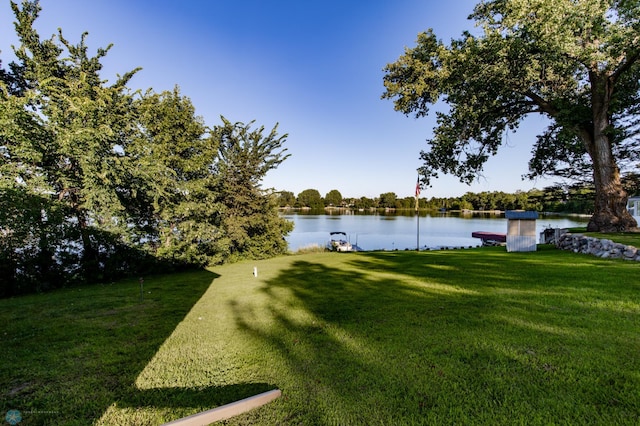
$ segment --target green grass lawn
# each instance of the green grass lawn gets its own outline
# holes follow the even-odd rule
[[[506,253],[504,247],[424,252],[316,253],[222,266],[206,271],[145,278],[145,300],[140,301],[138,280],[0,300],[0,319],[4,341],[0,378],[2,414],[11,408],[21,410],[24,424],[54,424],[155,425],[279,387],[283,395],[273,403],[225,422],[229,424],[372,425],[442,424],[638,424],[640,420],[640,263],[617,260],[605,260],[541,246],[534,253]]]

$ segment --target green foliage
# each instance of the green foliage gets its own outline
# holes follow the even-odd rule
[[[538,138],[530,165],[530,177],[549,174],[592,182],[595,188],[594,214],[589,227],[594,230],[621,229],[637,226],[625,208],[626,196],[620,181],[619,166],[623,161],[634,165],[640,158],[637,147],[638,101],[640,97],[640,53],[636,41],[640,36],[637,20],[638,2],[550,0],[532,2],[519,0],[494,0],[479,3],[471,16],[483,32],[478,37],[467,32],[446,46],[430,30],[418,35],[416,47],[407,49],[399,59],[385,68],[383,98],[393,99],[396,110],[419,117],[428,114],[430,106],[442,99],[449,107],[449,112],[437,112],[437,126],[429,143],[430,149],[421,153],[423,182],[428,184],[440,172],[452,174],[469,183],[481,174],[485,163],[503,144],[505,133],[515,132],[526,115],[542,114],[553,121],[548,130]]]
[[[335,206],[333,207],[341,206],[343,200],[342,195],[338,190],[334,189],[327,193],[324,199],[325,206]]]
[[[46,198],[63,205],[66,220],[75,222],[82,247],[82,273],[88,281],[98,279],[100,266],[98,248],[94,243],[92,226],[107,230],[118,229],[123,208],[117,191],[121,162],[114,146],[122,144],[122,139],[131,128],[129,112],[131,97],[126,93],[125,85],[135,71],[126,74],[111,86],[105,86],[100,77],[100,59],[106,55],[108,49],[99,49],[95,57],[88,56],[84,34],[79,44],[73,45],[66,40],[60,30],[57,37],[42,41],[32,25],[41,10],[36,2],[24,2],[21,10],[12,3],[17,20],[16,31],[21,44],[14,50],[21,64],[11,68],[19,73],[14,80],[23,82],[24,91],[10,93],[8,88],[3,89],[1,121],[9,124],[2,131],[4,155],[3,180],[17,182],[27,188],[27,192]]]
[[[640,173],[636,172],[632,172],[627,174],[623,176],[622,181],[625,189],[630,195],[634,196],[640,196]]]
[[[558,185],[526,191],[518,191],[514,193],[506,193],[502,191],[485,191],[478,193],[468,192],[459,197],[443,197],[419,198],[419,209],[436,210],[443,208],[450,210],[502,211],[511,210],[534,210],[542,212],[550,212],[580,214],[594,214],[594,185],[578,184],[573,185]],[[415,197],[398,198],[394,193],[386,193],[375,199],[364,197],[343,199],[344,206],[353,210],[360,210],[392,208],[403,210],[413,210],[415,206]],[[624,177],[625,187],[631,193],[635,193],[636,177],[633,173]],[[302,193],[302,200],[306,200],[308,194],[319,196],[318,190],[307,190]],[[280,200],[280,207],[284,206]],[[299,200],[296,205],[301,206]]]
[[[0,225],[0,275],[4,284],[0,287],[0,297],[12,296],[30,290],[42,291],[59,287],[65,274],[73,274],[73,271],[64,270],[53,256],[71,255],[60,243],[74,234],[74,230],[70,224],[64,222],[64,204],[52,202],[47,198],[30,192],[23,185],[12,188],[0,187]]]
[[[356,209],[362,209],[366,210],[374,207],[374,200],[371,199],[367,197],[361,197],[355,200],[354,199],[353,207]]]
[[[110,47],[98,49],[94,57],[89,55],[84,32],[78,44],[72,44],[59,32],[43,41],[33,26],[40,12],[39,2],[24,0],[21,7],[11,2],[19,44],[14,50],[17,60],[0,72],[0,262],[0,272],[6,278],[0,287],[0,297],[31,291],[41,291],[76,283],[109,281],[128,275],[203,265],[244,257],[267,257],[287,251],[284,237],[293,226],[278,217],[273,196],[258,189],[263,176],[287,158],[282,147],[286,136],[277,137],[275,127],[269,135],[227,122],[210,131],[188,98],[182,96],[176,86],[173,91],[133,93],[126,86],[138,69],[120,75],[112,85],[99,74]]]
[[[300,207],[305,207],[309,208],[313,210],[322,210],[324,207],[324,203],[318,190],[314,189],[307,189],[299,193],[297,199],[297,205]]]
[[[389,192],[387,193],[380,194],[378,207],[382,208],[395,208],[396,206],[397,196],[394,192]]]
[[[533,210],[543,212],[550,212],[584,214],[593,214],[593,187],[577,185],[568,187],[557,186],[545,188],[541,190],[534,189],[526,192],[519,191],[514,194],[505,193],[501,191],[474,193],[469,192],[460,197],[442,198],[432,198],[428,203],[428,208],[435,209],[442,207],[453,210],[471,210],[484,211],[497,210],[501,211],[512,210]]]
[[[222,207],[216,200],[217,195],[214,188],[215,178],[211,171],[211,166],[217,157],[218,141],[214,135],[209,135],[201,118],[195,115],[195,109],[189,99],[180,95],[178,87],[172,91],[159,94],[149,92],[136,103],[140,131],[123,149],[133,167],[129,169],[130,188],[133,204],[133,213],[139,213],[134,222],[145,226],[130,229],[146,240],[149,247],[159,258],[186,264],[205,265],[216,252],[214,241],[221,235],[216,218]]]
[[[282,191],[278,192],[278,206],[281,207],[292,207],[294,206],[296,202],[296,198],[293,192],[287,191]]]
[[[219,158],[214,167],[216,181],[214,185],[218,203],[222,205],[218,220],[224,236],[217,244],[219,250],[226,254],[223,258],[235,259],[242,258],[258,259],[285,253],[287,249],[287,244],[284,238],[293,228],[293,224],[278,215],[276,195],[260,189],[260,181],[270,170],[274,169],[289,156],[282,147],[287,135],[278,136],[277,125],[265,136],[263,126],[254,130],[250,129],[253,124],[233,123],[222,117],[223,124],[215,128],[214,132],[219,144]]]

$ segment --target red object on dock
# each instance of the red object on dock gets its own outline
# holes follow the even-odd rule
[[[483,243],[489,241],[499,242],[501,243],[506,242],[506,234],[490,232],[480,231],[476,231],[471,234],[473,238],[478,238],[482,239]]]

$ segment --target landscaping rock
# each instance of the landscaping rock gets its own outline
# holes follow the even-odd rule
[[[640,250],[633,246],[629,246],[614,242],[607,239],[600,239],[579,234],[574,234],[570,233],[565,230],[557,230],[555,241],[556,247],[563,250],[569,250],[578,253],[588,254],[602,258],[616,258],[636,261],[640,261]]]
[[[638,251],[636,247],[632,246],[626,246],[623,254],[625,258],[634,258],[637,254]]]

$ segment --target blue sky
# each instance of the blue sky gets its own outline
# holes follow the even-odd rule
[[[384,65],[396,61],[406,47],[414,46],[417,34],[431,27],[444,42],[458,37],[463,30],[473,30],[473,22],[466,19],[477,2],[473,0],[432,1],[428,0],[326,0],[322,1],[264,0],[41,0],[42,12],[35,26],[43,39],[61,29],[68,40],[76,44],[85,30],[89,33],[86,42],[92,55],[100,47],[115,44],[103,62],[102,78],[113,81],[116,76],[137,67],[143,67],[131,82],[130,87],[161,92],[179,86],[182,94],[192,100],[198,114],[211,126],[220,124],[220,114],[232,121],[255,122],[269,130],[278,122],[280,134],[289,134],[285,145],[292,156],[267,176],[262,186],[299,193],[312,187],[323,195],[336,188],[346,197],[375,197],[386,192],[394,192],[400,197],[413,196],[421,151],[435,124],[434,114],[418,120],[394,111],[392,101],[380,99],[384,89],[382,82]],[[552,181],[523,181],[535,136],[544,126],[542,118],[532,118],[517,133],[507,135],[501,153],[487,163],[483,177],[470,186],[459,183],[456,178],[443,176],[421,192],[424,197],[460,196],[466,192],[526,190],[548,186]],[[11,44],[16,44],[11,8],[6,0],[0,3],[0,57],[4,67],[12,58]]]

